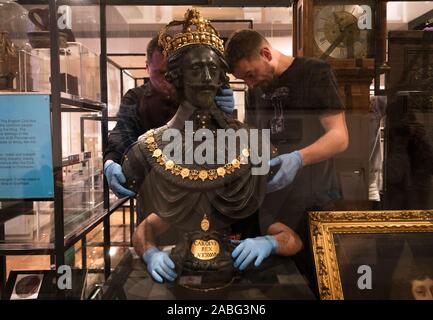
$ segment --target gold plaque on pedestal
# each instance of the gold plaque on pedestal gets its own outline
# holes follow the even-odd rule
[[[191,248],[191,252],[195,258],[199,259],[200,260],[209,260],[213,259],[218,256],[218,255],[220,251],[220,246],[217,240],[206,240],[208,241],[197,239],[192,243]]]

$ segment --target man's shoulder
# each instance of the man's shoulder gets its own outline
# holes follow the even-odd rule
[[[294,86],[303,86],[303,83],[307,82],[307,83],[313,80],[320,75],[327,74],[329,73],[331,67],[327,62],[317,58],[309,57],[295,57],[295,58],[289,67],[279,76],[278,83],[286,85],[290,84]]]
[[[330,65],[325,61],[317,58],[311,57],[296,57],[297,62],[300,67],[301,68],[305,70],[326,70],[330,69]]]
[[[147,82],[141,86],[133,88],[128,90],[124,96],[122,98],[122,104],[130,104],[128,105],[134,104],[138,104],[141,98],[141,97],[151,95],[152,93],[152,88],[149,80],[148,82]]]

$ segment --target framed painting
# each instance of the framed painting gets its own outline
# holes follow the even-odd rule
[[[433,210],[415,211],[342,211],[310,212],[310,233],[320,296],[321,299],[382,299],[433,300]]]

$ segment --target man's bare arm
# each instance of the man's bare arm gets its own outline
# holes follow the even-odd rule
[[[337,154],[346,150],[349,144],[349,140],[344,111],[336,113],[325,113],[320,119],[321,124],[325,130],[325,134],[322,136],[312,144],[304,148],[299,151],[302,157],[304,166],[307,165],[316,163],[330,158]]]
[[[284,224],[280,223],[281,222],[277,222],[271,225],[270,225],[266,234],[274,236],[278,243],[277,251],[276,249],[275,254],[286,256],[290,256],[294,255],[299,252],[303,248],[303,244],[301,240],[297,234],[290,228]]]
[[[164,232],[169,228],[169,224],[161,219],[160,217],[153,213],[152,213],[138,226],[132,238],[132,242],[135,250],[137,254],[141,257],[147,249],[152,247],[156,247],[156,237]]]

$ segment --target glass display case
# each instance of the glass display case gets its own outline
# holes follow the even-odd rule
[[[66,48],[59,48],[61,91],[72,95],[81,97],[100,102],[101,96],[99,76],[100,72],[99,63],[99,55],[94,53],[80,42],[68,42]],[[28,47],[19,51],[19,90],[23,92],[46,92],[50,91],[50,48],[40,48],[34,49]]]
[[[108,115],[111,117],[116,117],[120,105],[121,97],[121,74],[119,69],[112,63],[108,60],[107,67],[107,75],[109,79],[107,83],[108,89]],[[108,129],[113,129],[116,123],[114,123]]]
[[[43,95],[47,97],[46,133],[41,134],[49,137],[49,144],[44,147],[50,154],[40,149],[35,153],[50,159],[47,179],[53,182],[52,192],[49,196],[33,198],[27,196],[23,193],[14,198],[7,198],[0,193],[0,292],[6,280],[8,269],[12,270],[10,256],[27,255],[49,256],[49,263],[44,268],[57,268],[64,264],[84,269],[92,267],[87,264],[87,247],[98,247],[102,262],[89,273],[89,277],[108,275],[110,271],[110,224],[109,215],[128,199],[112,201],[108,199],[108,190],[104,189],[103,170],[103,145],[108,132],[107,128],[106,87],[104,92],[100,85],[107,82],[104,72],[105,64],[101,64],[100,49],[101,35],[99,14],[100,8],[97,1],[86,2],[82,1],[79,5],[66,2],[51,1],[38,5],[23,2],[20,19],[27,20],[27,13],[36,8],[43,10],[54,9],[55,5],[67,5],[71,11],[72,27],[76,40],[68,42],[64,48],[58,43],[50,41],[47,48],[35,48],[30,46],[25,32],[21,32],[17,41],[14,37],[10,37],[16,46],[19,62],[13,88],[0,94],[4,99],[8,95],[30,98],[28,105],[35,110],[28,117],[38,113],[37,105],[33,105],[31,101],[34,96]],[[92,240],[90,236],[98,225],[102,240],[99,244],[87,243],[87,239]],[[13,109],[6,99],[0,103],[0,111]],[[6,174],[15,175],[12,167]],[[49,29],[56,29],[53,22]],[[13,149],[2,150],[0,154]],[[30,28],[24,31],[35,31]],[[4,113],[2,119],[7,119]]]
[[[120,249],[117,253],[126,253],[120,262],[110,258],[116,250],[115,237],[110,234],[110,214],[127,199],[118,200],[103,186],[103,148],[109,129],[113,127],[122,95],[130,88],[142,85],[147,77],[144,51],[148,42],[168,21],[181,19],[187,6],[158,5],[150,6],[142,1],[104,1],[102,6],[95,0],[61,1],[0,0],[0,34],[8,34],[6,43],[13,43],[17,51],[17,66],[3,62],[0,66],[0,78],[7,79],[7,94],[19,92],[23,97],[45,92],[49,97],[49,116],[52,157],[50,171],[54,194],[44,198],[19,197],[6,199],[0,192],[0,292],[6,275],[6,256],[15,255],[46,255],[48,268],[65,264],[109,273],[114,265],[120,264],[104,287],[104,299],[201,298],[196,294],[168,284],[158,285],[149,277],[141,258],[127,248]],[[369,223],[373,219],[365,212],[374,209],[383,209],[383,221],[393,221],[392,208],[407,216],[414,215],[401,209],[428,209],[432,207],[432,119],[431,52],[432,32],[419,32],[413,35],[400,33],[389,35],[389,63],[391,68],[384,92],[377,99],[388,96],[388,103],[371,103],[369,110],[346,110],[346,120],[350,138],[349,148],[335,159],[342,200],[329,210],[342,210],[341,215],[352,224],[356,219],[346,210],[353,210]],[[206,297],[232,299],[257,299],[314,298],[305,282],[305,276],[298,273],[292,261],[271,258],[273,264],[265,264],[261,270],[249,270],[230,287]],[[265,35],[273,47],[286,54],[292,55],[292,9],[256,8],[247,6],[219,9],[215,1],[199,9],[210,18],[225,39],[235,29],[251,28]],[[66,47],[56,41],[45,49],[29,46],[28,34],[39,30],[28,20],[28,13],[36,8],[49,9],[64,5],[69,6],[74,40],[68,41]],[[230,83],[234,91],[236,116],[239,120],[247,122],[254,115],[249,107],[255,104],[244,82],[232,77]],[[356,234],[335,234],[337,253],[342,257],[348,252],[357,255],[354,245],[364,236]],[[309,117],[286,117],[291,139],[296,140],[311,130]],[[381,246],[366,251],[365,241],[359,241],[361,253],[381,252]],[[402,243],[396,242],[394,248],[384,250],[397,257]],[[323,260],[317,260],[318,275],[333,275],[324,271]],[[131,236],[134,230],[133,199],[130,203]],[[330,211],[325,217],[338,222],[338,211]],[[322,235],[317,232],[310,238],[318,240],[320,255]],[[57,29],[55,18],[51,20],[50,33]],[[276,116],[270,120],[278,120],[278,104],[272,106]],[[380,182],[385,188],[375,187],[373,199],[371,186]],[[0,138],[0,170],[4,150]],[[408,232],[397,231],[403,243]],[[423,245],[425,256],[431,257],[429,247]],[[404,255],[411,245],[409,240],[405,245]],[[81,256],[80,263],[69,257]],[[182,281],[193,281],[197,279],[185,277]],[[0,122],[7,118],[0,112]],[[423,218],[423,223],[432,219]],[[0,85],[1,92],[6,86]]]
[[[204,299],[231,300],[282,300],[293,299],[312,300],[316,297],[291,258],[274,256],[265,261],[263,265],[258,268],[252,268],[237,276],[229,286],[215,290],[200,291],[188,289],[188,284],[193,284],[201,281],[201,276],[184,276],[179,279],[180,285],[175,285],[166,282],[162,284],[155,283],[147,272],[139,256],[138,257],[131,247],[124,255],[113,273],[101,289],[103,299],[112,300],[148,300]],[[168,251],[172,248],[167,246],[162,249]]]
[[[62,108],[66,111],[61,114],[62,126],[62,172],[64,233],[66,242],[104,214],[103,197],[102,146],[101,112],[66,112],[67,105],[63,103]],[[54,213],[55,201],[26,201],[25,210],[15,210],[19,215],[15,217],[6,212],[2,212],[1,221],[5,220],[1,226],[3,235],[0,239],[0,250],[6,250],[16,248],[30,248],[34,246],[48,249],[52,248],[55,235]],[[7,207],[7,202],[1,202]],[[20,198],[26,198],[24,194]],[[11,177],[15,174],[10,172]]]
[[[148,78],[148,73],[146,65],[146,53],[108,53],[107,56],[108,102],[108,114],[111,118],[116,116],[120,105],[122,96],[126,94],[128,90],[135,88],[144,84],[144,80]],[[143,80],[140,83],[139,80]]]
[[[19,29],[20,33],[14,33],[11,38],[18,51],[18,73],[15,85],[11,92],[18,92],[31,98],[35,92],[49,94],[51,114],[51,133],[50,148],[53,152],[52,178],[55,184],[54,196],[43,199],[28,199],[25,194],[12,201],[1,196],[0,235],[0,250],[26,253],[38,250],[42,253],[51,255],[60,253],[56,239],[61,224],[65,247],[59,249],[67,249],[79,234],[84,232],[107,212],[103,204],[103,184],[102,161],[103,128],[102,121],[105,104],[101,103],[100,64],[99,46],[78,36],[74,42],[68,42],[65,48],[60,42],[55,50],[50,40],[46,46],[36,47],[30,36],[31,31],[40,31],[40,25],[31,21],[31,12],[37,12],[40,18],[48,17],[50,7],[55,3],[47,0],[46,4],[32,5],[25,4],[21,5],[15,3],[13,7],[19,7],[18,23],[27,27]],[[98,2],[87,5],[83,2],[81,6],[70,6],[72,21],[66,23],[73,26],[73,31],[80,35],[79,25],[99,35],[99,19],[81,12],[99,12]],[[59,61],[59,68],[53,70],[53,59]],[[2,14],[7,13],[2,6]],[[58,2],[58,6],[66,4]]]

